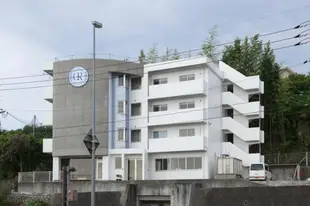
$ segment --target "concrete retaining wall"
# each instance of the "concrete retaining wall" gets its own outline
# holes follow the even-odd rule
[[[196,191],[196,195],[194,199],[192,199],[192,205],[197,206],[203,206],[207,205],[218,206],[238,206],[242,205],[251,206],[304,206],[309,205],[310,201],[310,186],[290,186],[286,187],[264,187],[242,188],[216,188],[207,190],[203,189]]]
[[[96,181],[96,191],[100,192],[107,191],[125,191],[127,184],[137,184],[139,188],[138,187],[138,193],[142,193],[139,191],[143,191],[147,194],[155,193],[161,193],[168,194],[174,184],[193,184],[191,183],[201,184],[201,187],[206,188],[236,187],[240,187],[261,186],[258,184],[254,183],[243,180],[165,180],[158,180],[160,181],[152,180],[148,181],[123,181],[119,182],[115,181]],[[61,193],[61,186],[60,182],[38,182],[34,183],[18,183],[18,192],[23,193],[36,193],[50,194]],[[91,181],[76,180],[75,181],[71,181],[70,186],[71,188],[76,190],[79,192],[91,192]]]

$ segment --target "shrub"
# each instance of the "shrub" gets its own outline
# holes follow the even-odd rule
[[[27,202],[27,206],[47,206],[47,204],[43,201],[35,199],[36,200],[31,200]]]

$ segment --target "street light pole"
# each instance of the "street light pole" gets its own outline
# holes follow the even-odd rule
[[[92,21],[93,29],[93,79],[92,101],[92,156],[92,178],[91,185],[92,183],[91,198],[91,206],[95,206],[95,186],[96,170],[95,151],[95,144],[96,126],[96,117],[95,90],[95,57],[96,59],[95,52],[95,42],[96,44],[95,37],[95,32],[96,28],[102,28],[102,24],[96,21]]]

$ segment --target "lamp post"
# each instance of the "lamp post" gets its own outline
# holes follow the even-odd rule
[[[98,29],[102,28],[102,24],[101,23],[96,21],[92,21],[93,29],[93,81],[92,100],[92,156],[92,178],[91,185],[92,183],[91,198],[91,206],[95,206],[95,185],[96,171],[95,152],[95,148],[96,122],[96,113],[95,94],[95,57],[96,59],[95,52],[95,32],[96,28]]]

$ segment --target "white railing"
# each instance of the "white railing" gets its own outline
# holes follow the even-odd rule
[[[52,172],[54,171],[35,171],[33,172],[19,172],[18,175],[18,182],[21,183],[28,183],[33,182],[31,183],[38,182],[46,182],[61,181],[62,178],[61,177],[62,172],[60,171]],[[71,173],[70,176],[70,180],[90,180],[91,178],[91,174],[87,174]],[[55,178],[53,178],[53,175],[55,175]]]
[[[50,182],[52,181],[52,177],[53,173],[52,171],[35,171],[33,172],[19,172],[18,175],[18,182]]]

